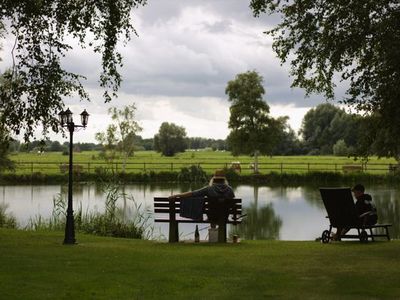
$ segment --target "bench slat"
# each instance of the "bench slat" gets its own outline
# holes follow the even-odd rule
[[[176,222],[179,223],[210,223],[209,220],[201,220],[183,219],[177,219]],[[227,224],[239,224],[243,221],[239,220],[229,220],[228,219]],[[168,219],[156,219],[153,221],[157,222],[164,223],[168,223],[171,221]]]
[[[154,212],[157,213],[164,213],[168,214],[170,212],[169,208],[165,207],[166,208],[154,208]],[[242,211],[242,210],[237,208],[235,211],[236,211],[236,214],[240,215]],[[179,214],[180,212],[180,208],[176,208],[175,211],[175,213]],[[203,214],[205,214],[209,211],[207,210],[203,210]],[[231,212],[230,214],[232,214]]]

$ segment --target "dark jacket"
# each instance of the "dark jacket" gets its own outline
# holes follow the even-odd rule
[[[206,196],[209,198],[217,198],[232,199],[235,197],[234,193],[232,189],[229,185],[223,184],[212,184],[214,185],[204,187],[200,189],[193,191],[192,194],[193,197],[202,197]]]

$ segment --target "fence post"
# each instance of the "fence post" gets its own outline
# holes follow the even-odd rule
[[[87,168],[89,174],[90,172],[90,162],[87,163],[88,167]]]
[[[33,175],[33,169],[34,171],[33,163],[32,161],[31,164],[31,175]]]
[[[308,172],[310,172],[310,163],[308,163]]]
[[[146,163],[144,161],[143,166],[144,171],[146,171]]]
[[[283,163],[280,163],[281,175],[283,172]]]

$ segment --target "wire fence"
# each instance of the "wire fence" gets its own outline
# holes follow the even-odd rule
[[[106,163],[104,162],[90,162],[80,162],[74,163],[73,168],[74,172],[79,173],[95,173],[105,169],[112,169],[118,172],[134,173],[172,171],[173,172],[179,172],[182,168],[194,165],[199,166],[208,173],[212,173],[214,170],[224,168],[231,168],[242,174],[250,174],[254,173],[254,163],[213,162],[196,162],[190,161],[168,162],[129,162],[125,164],[121,162]],[[263,162],[258,164],[259,173],[266,174],[273,172],[284,173],[330,172],[349,173],[359,173],[363,172],[368,173],[382,174],[393,173],[397,171],[399,166],[395,164],[381,163],[362,163],[354,164],[338,163],[316,162]],[[57,162],[15,162],[15,173],[20,174],[31,174],[36,173],[53,174],[68,173],[68,164]]]

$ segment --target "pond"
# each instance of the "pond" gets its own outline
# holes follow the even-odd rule
[[[329,222],[326,218],[326,212],[320,197],[318,188],[312,187],[277,187],[241,185],[234,187],[237,198],[242,198],[244,212],[247,216],[242,224],[234,228],[230,226],[229,231],[238,233],[241,238],[248,239],[309,240],[313,240],[321,235],[322,231],[329,227]],[[53,209],[53,198],[59,194],[66,195],[68,186],[62,185],[33,185],[25,186],[17,185],[15,186],[0,186],[0,203],[8,206],[7,212],[13,214],[21,227],[26,226],[31,218],[39,216],[46,218],[50,217]],[[135,205],[139,205],[141,210],[147,209],[153,212],[153,196],[167,196],[173,193],[177,193],[200,187],[194,186],[172,184],[164,185],[149,185],[133,184],[124,186],[124,192],[131,197],[127,200],[119,200],[118,205],[124,213],[126,218],[131,217],[135,209]],[[390,233],[393,238],[399,238],[400,234],[400,188],[382,185],[368,186],[367,192],[372,195],[378,209],[380,223],[393,223]],[[74,210],[81,206],[84,211],[104,211],[105,196],[99,186],[92,184],[75,184],[74,189]],[[155,239],[166,239],[168,235],[168,224],[154,223],[152,216],[149,221]],[[194,224],[180,224],[181,240],[193,238]],[[206,239],[208,232],[208,224],[199,224],[201,238]]]

